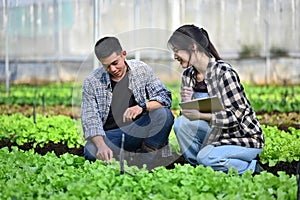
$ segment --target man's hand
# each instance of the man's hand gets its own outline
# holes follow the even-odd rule
[[[95,136],[92,140],[96,146],[97,147],[97,151],[96,155],[97,159],[105,161],[105,162],[109,162],[113,157],[113,153],[109,147],[108,147],[104,141],[103,136]]]
[[[130,122],[134,120],[138,115],[142,113],[143,109],[143,108],[138,105],[131,107],[127,109],[126,110],[123,115],[123,122]]]
[[[180,96],[181,94],[181,101],[184,102],[191,100],[194,92],[193,91],[192,87],[183,86],[181,89]]]
[[[102,160],[108,163],[112,158],[113,157],[113,153],[109,147],[106,144],[104,145],[99,148],[98,149],[96,157],[97,155],[97,159]]]

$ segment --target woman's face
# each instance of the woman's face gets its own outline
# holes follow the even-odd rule
[[[174,55],[174,59],[178,61],[182,67],[182,68],[186,68],[192,65],[192,55],[190,51],[184,50],[173,49]]]

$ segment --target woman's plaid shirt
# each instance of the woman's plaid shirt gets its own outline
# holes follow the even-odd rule
[[[87,139],[99,135],[105,135],[103,127],[107,119],[112,99],[112,90],[109,75],[102,66],[100,67],[85,79],[82,88],[82,98],[81,113],[82,125],[85,139]],[[142,108],[148,100],[153,101],[157,101],[170,108],[172,103],[171,97],[171,93],[166,89],[164,85],[148,65],[140,61],[132,60],[125,60],[130,69],[129,72],[129,87],[132,91],[136,101]]]
[[[242,85],[240,82],[238,74],[235,72],[229,64],[221,60],[217,61],[211,60],[207,68],[205,78],[204,80],[207,85],[208,92],[210,96],[217,96],[223,105],[225,110],[213,113],[212,114],[211,126],[213,129],[206,139],[205,144],[211,144],[216,146],[229,144],[255,148],[262,148],[264,145],[264,140],[263,133],[258,120],[247,98]],[[195,82],[194,78],[195,70],[192,66],[183,72],[182,81],[182,85],[188,85]]]

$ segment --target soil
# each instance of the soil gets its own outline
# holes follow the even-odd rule
[[[300,129],[300,112],[291,112],[287,113],[275,112],[267,113],[259,112],[255,114],[258,116],[258,117],[261,124],[263,124],[273,126],[277,126],[279,130],[283,130],[287,132],[289,132],[288,128],[290,127],[294,127],[296,129]]]
[[[281,130],[284,130],[288,132],[288,127],[293,127],[299,130],[300,126],[299,118],[300,120],[300,113],[295,112],[291,113],[278,113],[274,112],[272,113],[257,113],[261,124],[276,126]],[[36,112],[45,116],[62,115],[69,116],[76,119],[80,118],[80,108],[76,107],[58,106],[48,106],[44,108],[42,107],[36,107]],[[80,156],[83,156],[83,147],[77,148],[69,148],[64,144],[55,144],[50,142],[50,143],[44,145],[44,147],[40,147],[38,146],[34,149],[36,153],[44,155],[48,152],[54,152],[58,156],[59,156],[65,153],[69,153]],[[297,171],[297,167],[298,161],[294,161],[290,163],[285,162],[281,162],[271,168],[268,164],[264,164],[260,163],[258,157],[258,161],[263,168],[267,171],[277,176],[277,171],[284,171],[290,175],[295,175]],[[31,116],[33,110],[32,106],[26,105],[22,106],[0,105],[0,114],[8,114],[21,113],[27,116]],[[26,144],[19,146],[15,143],[11,143],[9,139],[5,139],[0,142],[0,148],[7,147],[11,149],[12,146],[17,146],[23,150],[28,150],[33,148],[33,144],[31,143]],[[183,157],[173,152],[174,160],[176,161],[165,167],[169,169],[174,168],[174,164],[184,164],[186,163]],[[178,111],[174,111],[175,116]]]
[[[79,119],[80,117],[80,107],[70,106],[58,105],[56,106],[48,106],[44,107],[40,106],[37,106],[35,110],[36,114],[40,114],[44,116],[64,115],[75,119]],[[0,104],[0,114],[5,114],[10,115],[16,113],[21,113],[26,116],[28,117],[33,115],[33,111],[34,109],[32,105],[14,105]]]

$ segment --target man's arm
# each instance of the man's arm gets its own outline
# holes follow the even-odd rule
[[[160,103],[164,106],[170,108],[172,105],[172,99],[171,92],[167,90],[165,86],[162,82],[156,75],[152,69],[146,64],[142,62],[139,62],[134,65],[132,65],[135,73],[132,73],[132,76],[130,80],[133,80],[130,84],[131,88],[133,88],[133,93],[137,102],[141,106],[146,103],[146,99],[150,100],[147,102],[147,107],[148,109],[148,102],[154,102],[155,101]],[[157,108],[158,104],[154,105],[151,105],[152,103],[149,106],[150,110]]]
[[[103,129],[103,125],[101,119],[101,118],[97,112],[97,106],[95,94],[93,87],[91,82],[86,80],[83,84],[82,93],[81,115],[81,117],[85,140],[93,137],[99,135],[105,136],[105,133]]]
[[[108,162],[113,156],[113,154],[110,148],[106,145],[104,141],[105,133],[103,129],[102,122],[99,115],[97,113],[97,107],[96,103],[95,96],[91,82],[90,82],[86,80],[83,85],[82,100],[81,113],[82,125],[84,133],[85,139],[90,139],[95,145],[97,147],[96,158]]]
[[[160,102],[156,101],[150,101],[146,103],[146,109],[147,111],[151,111],[157,109],[161,107],[163,107],[163,106]]]
[[[123,115],[123,122],[130,122],[132,121],[139,115],[143,112],[143,108],[138,105],[131,107],[127,109],[126,110]],[[164,106],[159,102],[157,101],[150,101],[146,103],[146,109],[147,111],[151,111],[159,108]]]
[[[92,142],[94,143],[97,148],[97,152],[96,155],[97,159],[102,160],[106,161],[104,162],[109,162],[112,158],[113,157],[113,153],[109,147],[108,147],[104,141],[104,136],[96,136],[92,138]]]

